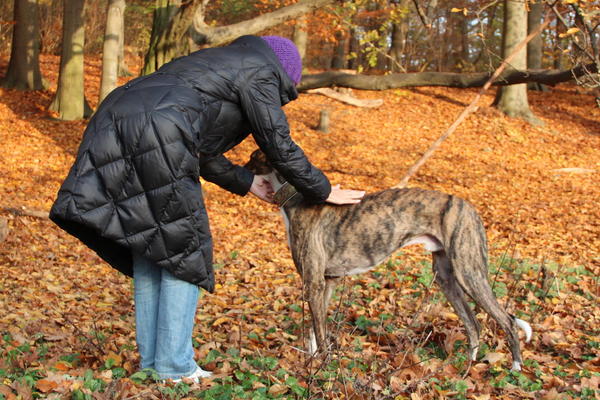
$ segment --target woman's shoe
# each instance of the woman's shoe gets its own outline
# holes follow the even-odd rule
[[[183,380],[190,380],[194,383],[199,383],[200,379],[205,378],[212,376],[212,372],[203,370],[202,368],[198,366],[197,368],[191,375],[177,379],[173,379],[171,380],[175,383],[179,383]]]

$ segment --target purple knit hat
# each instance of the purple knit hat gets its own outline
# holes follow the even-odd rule
[[[290,40],[286,38],[278,36],[260,36],[271,48],[277,56],[287,74],[296,85],[301,81],[302,71],[302,60],[296,45]]]

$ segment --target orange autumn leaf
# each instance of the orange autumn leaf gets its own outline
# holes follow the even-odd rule
[[[58,387],[58,386],[57,382],[51,380],[45,379],[41,379],[37,381],[36,381],[35,385],[36,389],[44,393],[47,393]]]

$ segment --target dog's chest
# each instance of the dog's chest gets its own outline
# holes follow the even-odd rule
[[[281,207],[280,212],[281,212],[285,227],[287,243],[288,243],[288,248],[292,249],[291,248],[291,243],[290,239],[291,235],[290,228],[290,222],[288,217],[285,211]]]

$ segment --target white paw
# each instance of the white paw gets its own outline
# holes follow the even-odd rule
[[[511,370],[514,371],[521,371],[521,363],[516,361],[513,361],[512,367]]]
[[[310,333],[308,347],[308,352],[311,356],[315,356],[317,353],[318,348],[316,340],[316,337],[313,329],[311,327]]]
[[[471,350],[471,359],[472,361],[476,361],[478,351],[478,347],[475,347],[475,348]]]

